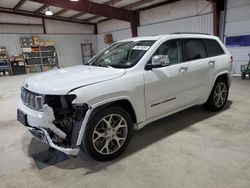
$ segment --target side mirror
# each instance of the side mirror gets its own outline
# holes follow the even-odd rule
[[[145,67],[149,70],[150,70],[154,68],[159,68],[167,66],[170,64],[169,59],[167,55],[156,55],[152,57],[151,64],[149,64]]]

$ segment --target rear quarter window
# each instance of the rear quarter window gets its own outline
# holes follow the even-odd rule
[[[204,39],[204,41],[207,51],[208,57],[211,57],[220,55],[225,54],[224,50],[222,48],[219,43],[215,40],[211,39]]]

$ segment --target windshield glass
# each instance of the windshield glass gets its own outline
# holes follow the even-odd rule
[[[100,66],[110,66],[116,68],[129,68],[133,66],[138,63],[138,61],[142,58],[144,54],[148,51],[155,41],[149,40],[151,41],[139,41],[133,42],[135,41],[123,42],[115,43],[99,54],[88,62],[87,65]]]

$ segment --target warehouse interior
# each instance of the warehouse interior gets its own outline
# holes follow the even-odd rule
[[[248,188],[250,184],[250,130],[249,126],[250,118],[249,114],[250,96],[249,78],[241,80],[242,65],[248,64],[250,49],[250,0],[50,0],[0,0],[0,129],[1,151],[0,168],[0,187],[145,187],[228,187],[237,187]],[[176,32],[191,33],[201,33],[218,36],[233,56],[232,73],[232,83],[227,104],[221,112],[211,113],[204,110],[202,106],[196,106],[152,123],[142,129],[135,132],[128,148],[121,156],[114,160],[107,162],[94,161],[82,152],[76,158],[72,157],[62,162],[39,169],[31,156],[37,153],[48,149],[46,145],[36,140],[17,120],[16,110],[20,95],[20,88],[25,79],[31,76],[56,69],[84,64],[97,54],[114,42],[133,37],[151,36],[167,34]]]

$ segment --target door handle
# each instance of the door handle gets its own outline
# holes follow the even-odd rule
[[[188,67],[181,67],[179,70],[180,72],[184,72],[188,70]]]
[[[215,64],[215,60],[211,60],[213,61],[209,61],[208,63],[211,67],[212,66]]]

